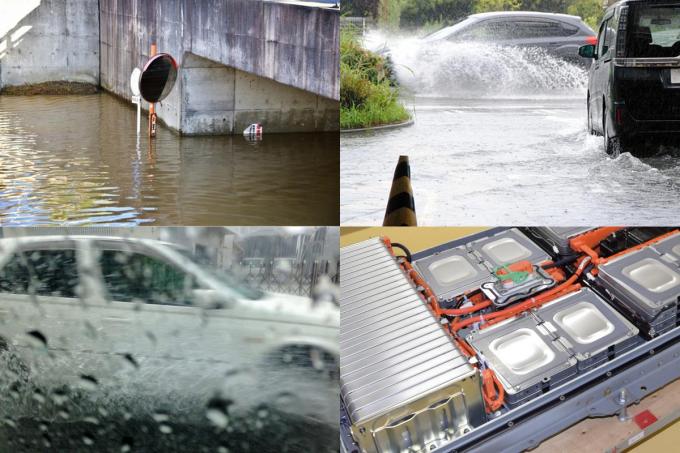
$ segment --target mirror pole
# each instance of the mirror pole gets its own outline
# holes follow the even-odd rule
[[[150,102],[149,111],[149,120],[148,129],[149,137],[152,138],[156,136],[156,121],[155,104]],[[154,57],[157,53],[157,45],[152,42],[150,52],[150,58]]]

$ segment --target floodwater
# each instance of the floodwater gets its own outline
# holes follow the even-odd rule
[[[586,109],[587,75],[584,69],[552,58],[538,51],[523,49],[500,49],[478,45],[443,43],[423,47],[414,40],[402,40],[390,45],[403,90],[403,101],[414,111],[415,125],[403,128],[341,135],[341,223],[348,225],[381,224],[398,155],[409,155],[418,225],[499,225],[637,224],[642,225],[671,224],[678,221],[677,202],[680,189],[680,149],[658,147],[656,156],[639,158],[626,153],[613,160],[605,154],[601,137],[589,136],[586,130]]]
[[[338,134],[265,134],[262,142],[250,143],[243,136],[225,137],[181,137],[160,125],[156,139],[150,142],[143,129],[140,140],[136,135],[136,109],[110,95],[102,93],[88,96],[0,96],[0,222],[3,226],[74,225],[100,224],[133,226],[142,224],[155,225],[262,225],[314,225],[337,224],[339,205],[339,177]]]

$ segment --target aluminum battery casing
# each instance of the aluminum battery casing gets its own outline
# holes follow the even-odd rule
[[[424,452],[454,438],[483,423],[486,419],[479,375],[443,328],[382,241],[377,238],[341,249],[341,286],[340,367],[341,397],[349,415],[353,435],[363,452]]]

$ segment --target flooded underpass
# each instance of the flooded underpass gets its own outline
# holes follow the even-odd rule
[[[586,130],[587,73],[584,69],[529,49],[505,49],[449,43],[431,45],[426,50],[411,39],[390,46],[402,89],[402,99],[414,112],[415,125],[408,127],[370,132],[341,134],[341,223],[354,225],[382,223],[394,169],[399,155],[409,155],[416,210],[420,225],[497,224],[541,224],[598,224],[622,223],[671,224],[675,219],[667,204],[680,192],[680,149],[657,146],[652,157],[639,158],[626,153],[613,160],[604,153],[602,137],[590,136]]]
[[[252,143],[241,136],[181,137],[160,125],[156,139],[150,142],[145,133],[145,114],[140,139],[136,134],[136,113],[133,107],[108,94],[101,93],[94,95],[72,96],[0,96],[0,223],[4,225],[70,225],[93,224],[126,225],[287,224],[337,224],[339,204],[339,186],[328,181],[338,181],[338,133],[265,134],[262,141]]]

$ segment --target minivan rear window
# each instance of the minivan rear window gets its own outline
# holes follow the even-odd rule
[[[661,5],[640,4],[631,6],[628,24],[626,53],[629,58],[653,58],[674,57],[680,55],[680,5]]]

